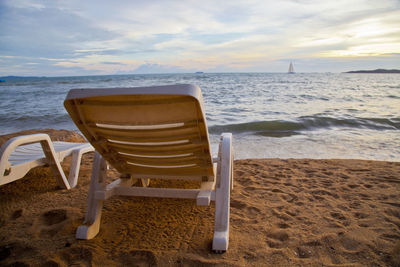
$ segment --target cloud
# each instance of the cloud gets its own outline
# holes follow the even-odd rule
[[[162,1],[116,0],[111,3],[105,0],[91,1],[72,0],[68,1],[53,1],[5,0],[0,3],[0,57],[6,65],[0,71],[10,74],[23,71],[49,75],[54,71],[50,68],[55,66],[54,75],[75,70],[99,74],[134,71],[147,71],[151,72],[172,71],[182,72],[197,69],[236,71],[264,71],[270,65],[276,68],[280,59],[299,60],[334,57],[367,57],[400,53],[400,37],[398,27],[400,23],[400,2],[396,0],[355,0],[350,3],[346,0],[327,1],[305,0],[298,1],[292,0],[275,1],[267,0],[196,1],[192,0],[185,1],[171,0]]]
[[[120,62],[100,62],[101,64],[112,65],[126,65]]]
[[[53,8],[22,8],[10,7],[0,16],[1,34],[1,47],[2,53],[13,55],[43,57],[71,57],[74,51],[82,47],[87,42],[108,40],[116,37],[115,33],[100,29],[88,21],[81,18],[70,13],[66,13],[59,9]]]
[[[175,73],[190,72],[186,69],[184,69],[178,66],[165,65],[154,63],[145,63],[136,68],[133,72],[133,73],[138,74],[144,74],[148,73],[152,74],[165,73]]]

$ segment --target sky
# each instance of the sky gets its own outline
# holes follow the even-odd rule
[[[293,61],[295,72],[342,72],[351,70],[385,68],[389,69],[400,68],[400,0],[231,0],[227,1],[193,0],[112,0],[52,0],[42,1],[20,0],[0,0],[0,76],[12,75],[31,76],[63,76],[148,73],[217,72],[287,72],[289,63]]]

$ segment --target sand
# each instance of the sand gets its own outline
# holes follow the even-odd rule
[[[194,201],[188,200],[115,197],[106,202],[103,211],[101,230],[95,239],[84,241],[75,239],[76,228],[82,223],[84,217],[93,153],[84,156],[78,186],[70,191],[58,189],[56,182],[48,168],[35,168],[24,178],[0,188],[0,266],[400,266],[400,162],[352,160],[278,159],[258,159],[236,160],[234,168],[235,186],[231,199],[230,240],[229,250],[222,255],[213,254],[210,249],[213,231],[214,205],[207,207],[196,207]],[[82,141],[82,137],[72,132],[47,129],[38,131],[50,133],[53,140]],[[67,173],[70,159],[66,159],[62,166]],[[119,175],[111,169],[110,174],[111,180]],[[10,136],[2,136],[1,143]]]

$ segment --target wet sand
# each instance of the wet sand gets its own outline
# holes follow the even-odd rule
[[[190,200],[114,197],[105,203],[100,233],[92,240],[84,241],[75,239],[76,228],[82,223],[85,212],[93,153],[84,156],[77,188],[68,191],[59,189],[48,168],[36,168],[22,179],[0,187],[0,266],[210,266],[400,266],[400,162],[353,160],[277,159],[255,159],[237,160],[234,167],[235,187],[231,197],[230,242],[229,250],[222,255],[212,254],[211,247],[213,229],[214,207],[196,207],[194,201]],[[83,141],[83,137],[68,131],[49,130],[38,130],[49,133],[53,140]],[[63,163],[64,171],[68,173],[69,161],[68,157]],[[116,178],[119,174],[110,170],[110,179]],[[2,136],[0,142],[2,143],[11,136]]]

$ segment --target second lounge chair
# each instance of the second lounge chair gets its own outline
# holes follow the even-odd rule
[[[82,154],[95,150],[90,144],[86,143],[59,142],[61,141],[52,142],[48,134],[39,134],[25,135],[12,138],[0,147],[0,186],[17,180],[25,176],[30,169],[40,166],[49,165],[60,187],[66,189],[71,189],[77,185],[78,178]],[[72,155],[71,165],[68,180],[67,179],[60,164],[65,157]]]

